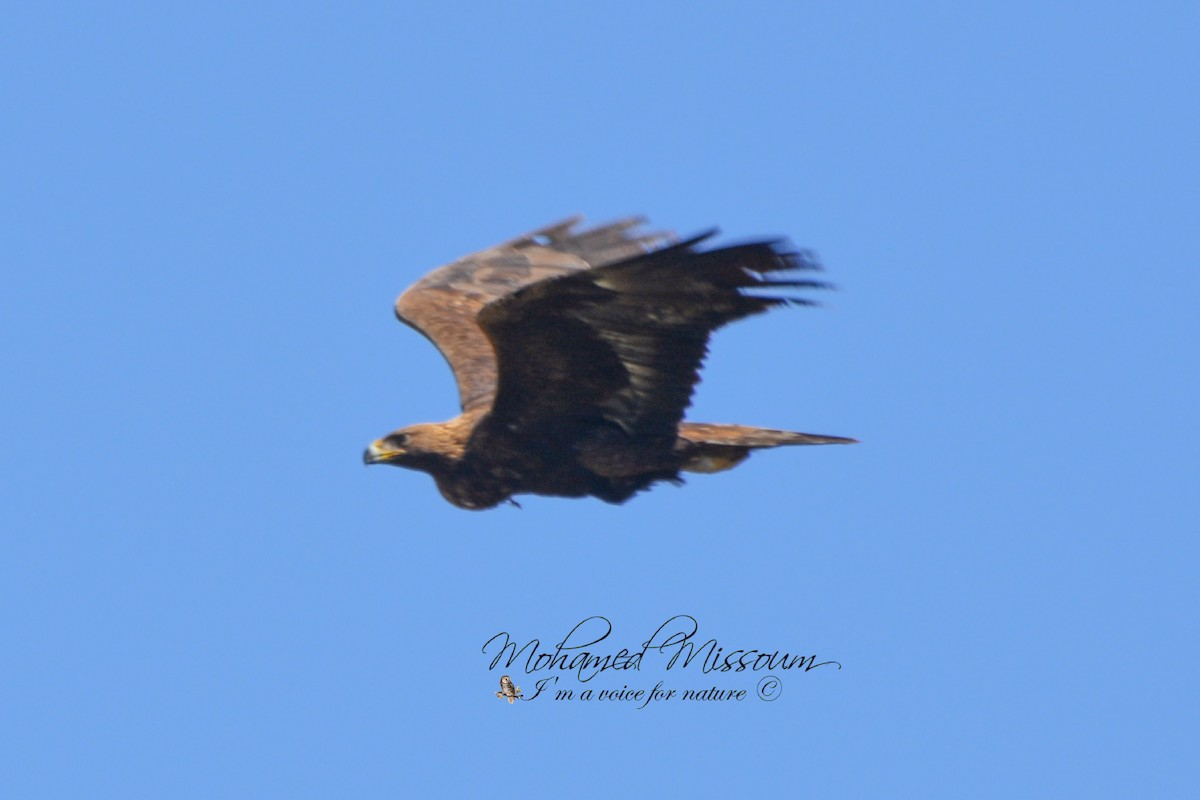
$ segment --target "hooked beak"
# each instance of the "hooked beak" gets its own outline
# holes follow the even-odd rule
[[[364,451],[363,458],[364,464],[368,465],[386,462],[400,454],[400,451],[391,450],[387,448],[382,440],[376,440]]]

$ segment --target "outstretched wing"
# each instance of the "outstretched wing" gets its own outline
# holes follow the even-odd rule
[[[631,436],[672,442],[696,383],[710,333],[726,323],[786,303],[810,304],[806,299],[770,294],[771,290],[825,287],[814,280],[778,280],[777,273],[818,268],[812,257],[790,251],[780,242],[760,242],[703,250],[698,247],[711,233],[617,262],[527,285],[481,309],[478,321],[494,347],[499,368],[499,384],[490,419],[491,423],[515,431],[535,431],[549,420],[611,421]]]
[[[532,283],[643,254],[653,247],[674,239],[670,233],[643,233],[638,230],[643,220],[633,218],[579,232],[573,232],[582,219],[577,217],[538,230],[434,270],[403,293],[395,304],[397,317],[423,334],[440,350],[454,371],[463,411],[490,407],[496,390],[497,368],[493,347],[477,323],[477,315],[484,306]]]

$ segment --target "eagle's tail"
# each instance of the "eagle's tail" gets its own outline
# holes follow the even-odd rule
[[[679,438],[677,449],[683,451],[687,458],[681,469],[691,472],[706,473],[718,472],[732,468],[747,458],[752,450],[789,445],[851,444],[858,441],[850,438],[802,433],[737,425],[697,423],[682,422],[679,427]]]

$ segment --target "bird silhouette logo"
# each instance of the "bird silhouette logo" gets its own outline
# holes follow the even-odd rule
[[[519,686],[515,686],[510,677],[506,675],[500,678],[500,691],[496,692],[496,698],[506,698],[510,704],[514,703],[515,699],[522,696],[522,692]]]

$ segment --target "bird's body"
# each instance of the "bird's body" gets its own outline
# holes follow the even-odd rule
[[[518,494],[597,498],[619,504],[659,480],[678,481],[680,471],[714,472],[737,465],[753,449],[792,444],[848,443],[849,439],[739,426],[682,422],[711,332],[725,323],[782,304],[808,301],[746,292],[754,289],[822,287],[816,280],[769,280],[772,272],[815,268],[815,263],[770,241],[699,251],[702,237],[676,244],[667,234],[638,234],[635,220],[574,233],[575,220],[540,230],[433,271],[398,298],[396,315],[431,339],[449,360],[457,380],[464,412],[451,421],[409,426],[373,443],[363,458],[369,463],[388,463],[430,472],[446,500],[464,509],[488,509]]]
[[[507,700],[510,705],[518,698],[522,697],[522,692],[519,686],[515,685],[509,676],[505,675],[500,678],[500,691],[496,691],[496,697]]]

